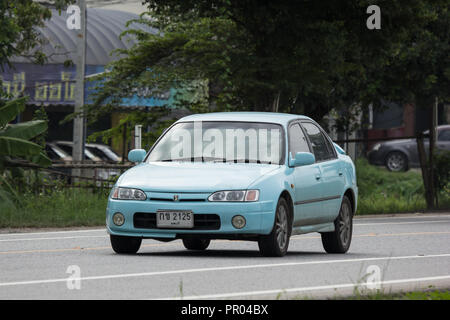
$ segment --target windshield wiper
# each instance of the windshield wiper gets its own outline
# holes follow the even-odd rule
[[[258,159],[227,159],[226,162],[243,163],[248,163],[265,164],[272,164],[272,162],[270,161],[262,161]]]
[[[166,162],[187,161],[190,162],[197,162],[216,161],[220,161],[224,162],[225,160],[225,159],[210,157],[203,157],[203,156],[201,157],[182,158],[174,159],[165,159],[159,160],[157,161]]]
[[[190,158],[168,159],[159,160],[157,161],[166,162],[175,162],[180,161],[180,162],[184,161],[193,162],[205,162],[210,161],[216,163],[225,163],[229,162],[238,163],[247,163],[268,164],[275,164],[270,161],[262,161],[258,159],[227,159],[223,158],[205,157],[192,157]]]

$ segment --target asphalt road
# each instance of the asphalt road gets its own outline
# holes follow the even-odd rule
[[[179,240],[168,243],[144,240],[138,255],[117,255],[112,251],[105,229],[68,230],[43,232],[0,233],[0,299],[227,299],[308,298],[343,297],[352,292],[356,285],[361,292],[369,292],[371,288],[380,288],[386,292],[424,288],[431,285],[436,288],[450,288],[450,214],[418,214],[389,217],[355,218],[352,246],[346,255],[326,254],[323,250],[319,234],[310,234],[292,237],[288,254],[282,258],[264,258],[259,255],[257,243],[219,240],[212,242],[209,249],[204,252],[186,251]]]

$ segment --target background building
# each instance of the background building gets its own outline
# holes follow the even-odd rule
[[[75,61],[76,45],[75,33],[67,29],[66,22],[68,16],[65,11],[59,12],[52,9],[52,18],[45,23],[45,27],[39,28],[44,44],[40,49],[47,55],[48,61],[43,65],[33,64],[28,57],[13,57],[12,62],[12,67],[4,66],[4,70],[0,75],[3,87],[6,92],[14,96],[25,94],[29,97],[25,111],[17,121],[26,121],[31,120],[36,109],[45,106],[49,119],[48,140],[72,140],[73,130],[72,120],[61,125],[60,121],[73,111],[76,67],[69,61]],[[133,13],[99,8],[87,8],[86,70],[86,76],[104,72],[106,65],[119,57],[111,52],[114,50],[130,48],[136,41],[130,36],[120,37],[121,33],[126,30],[126,24],[129,20],[138,19],[138,15]],[[145,109],[153,106],[170,105],[172,95],[168,92],[156,97],[141,97],[137,95],[123,101],[118,111],[110,114],[94,125],[88,127],[88,136],[91,132],[110,128],[116,124],[119,120],[121,112],[125,112],[130,108],[141,108]],[[129,27],[155,33],[157,31],[141,24],[133,24]],[[89,101],[89,97],[93,87],[92,83],[85,83],[85,103]]]

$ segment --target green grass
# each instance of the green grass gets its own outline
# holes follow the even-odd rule
[[[382,291],[378,291],[373,293],[361,294],[358,293],[344,299],[351,300],[450,300],[450,290],[432,290],[428,289],[423,291],[417,291],[394,293],[385,293]]]
[[[105,214],[107,202],[107,194],[95,194],[88,189],[66,189],[64,190],[57,190],[50,193],[37,195],[33,194],[24,194],[22,202],[18,208],[14,208],[0,204],[0,228],[35,227],[51,227],[96,226],[105,225]]]
[[[424,190],[422,178],[420,171],[416,170],[410,170],[406,172],[390,172],[383,167],[378,167],[369,165],[366,159],[359,159],[356,161],[357,175],[357,182],[359,190],[358,206],[357,215],[385,213],[391,213],[414,212],[426,210],[426,204],[424,196]],[[450,208],[450,201],[448,193],[441,193],[439,201],[441,209]]]

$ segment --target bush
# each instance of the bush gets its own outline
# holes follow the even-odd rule
[[[391,172],[382,167],[373,166],[369,164],[367,160],[363,158],[356,159],[357,182],[359,191],[358,206],[357,214],[361,215],[364,214],[390,213],[408,212],[421,211],[426,209],[426,203],[424,197],[424,190],[421,173],[416,170],[411,170],[407,172]]]

